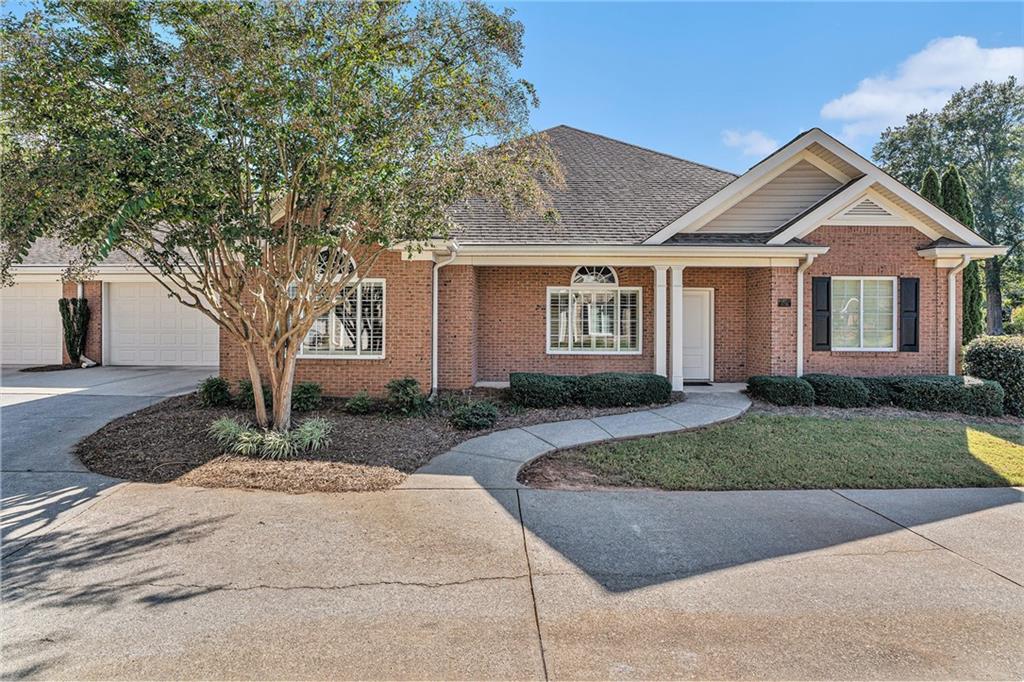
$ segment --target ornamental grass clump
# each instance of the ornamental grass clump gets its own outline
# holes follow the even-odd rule
[[[289,431],[263,430],[241,423],[236,418],[224,417],[214,421],[209,428],[210,436],[226,451],[243,456],[277,460],[293,458],[298,455],[323,449],[329,445],[333,425],[327,420],[319,417],[307,419]]]

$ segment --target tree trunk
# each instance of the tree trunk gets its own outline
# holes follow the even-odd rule
[[[297,357],[294,353],[287,353],[280,375],[275,382],[275,389],[273,393],[273,429],[280,431],[286,431],[291,427],[292,393],[294,382]]]
[[[1002,259],[995,257],[989,259],[985,265],[987,321],[987,327],[989,335],[1003,335],[1001,282],[1001,273]]]
[[[255,354],[250,344],[243,343],[250,379],[252,385],[257,424],[261,427],[266,428],[269,424],[267,412],[263,397],[262,378],[261,378]]]

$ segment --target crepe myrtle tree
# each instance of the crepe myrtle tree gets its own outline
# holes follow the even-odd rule
[[[6,279],[37,237],[51,237],[79,255],[66,276],[76,276],[117,249],[156,278],[172,297],[212,318],[245,354],[260,426],[289,429],[296,356],[311,326],[390,249],[416,250],[451,233],[448,208],[474,197],[494,202],[513,215],[536,211],[554,219],[547,190],[563,183],[559,167],[543,135],[529,134],[528,113],[538,103],[531,84],[513,77],[522,57],[523,27],[508,10],[498,12],[483,3],[198,2],[53,0],[34,7],[22,17],[3,17],[1,167],[4,183],[2,273]],[[270,414],[262,400],[263,371],[274,399]]]

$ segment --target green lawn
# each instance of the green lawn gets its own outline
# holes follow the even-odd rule
[[[751,415],[737,421],[703,430],[588,447],[557,454],[559,468],[580,469],[594,475],[597,485],[643,486],[677,490],[726,490],[749,489],[955,487],[1024,485],[1024,428],[1006,425],[967,425],[949,421],[860,418],[847,420],[797,416]]]

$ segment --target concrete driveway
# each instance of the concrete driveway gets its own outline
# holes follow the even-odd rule
[[[1017,489],[899,491],[804,491],[703,493],[535,491],[494,488],[410,489],[370,494],[300,495],[108,482],[99,494],[42,525],[26,525],[3,549],[3,678],[390,678],[604,679],[609,678],[1022,678],[1024,671],[1024,492]],[[68,430],[51,442],[44,424],[37,437],[7,441],[8,409],[4,406],[4,459],[12,447],[24,447],[67,467]],[[5,504],[3,525],[20,526]],[[82,486],[86,476],[69,469],[72,484]]]
[[[1,367],[0,372],[0,489],[3,499],[0,532],[6,554],[17,539],[78,511],[120,481],[89,473],[71,453],[73,445],[111,420],[169,397],[194,390],[198,382],[216,372],[216,368],[144,367],[97,367],[89,369],[48,372],[21,372],[19,367]]]

